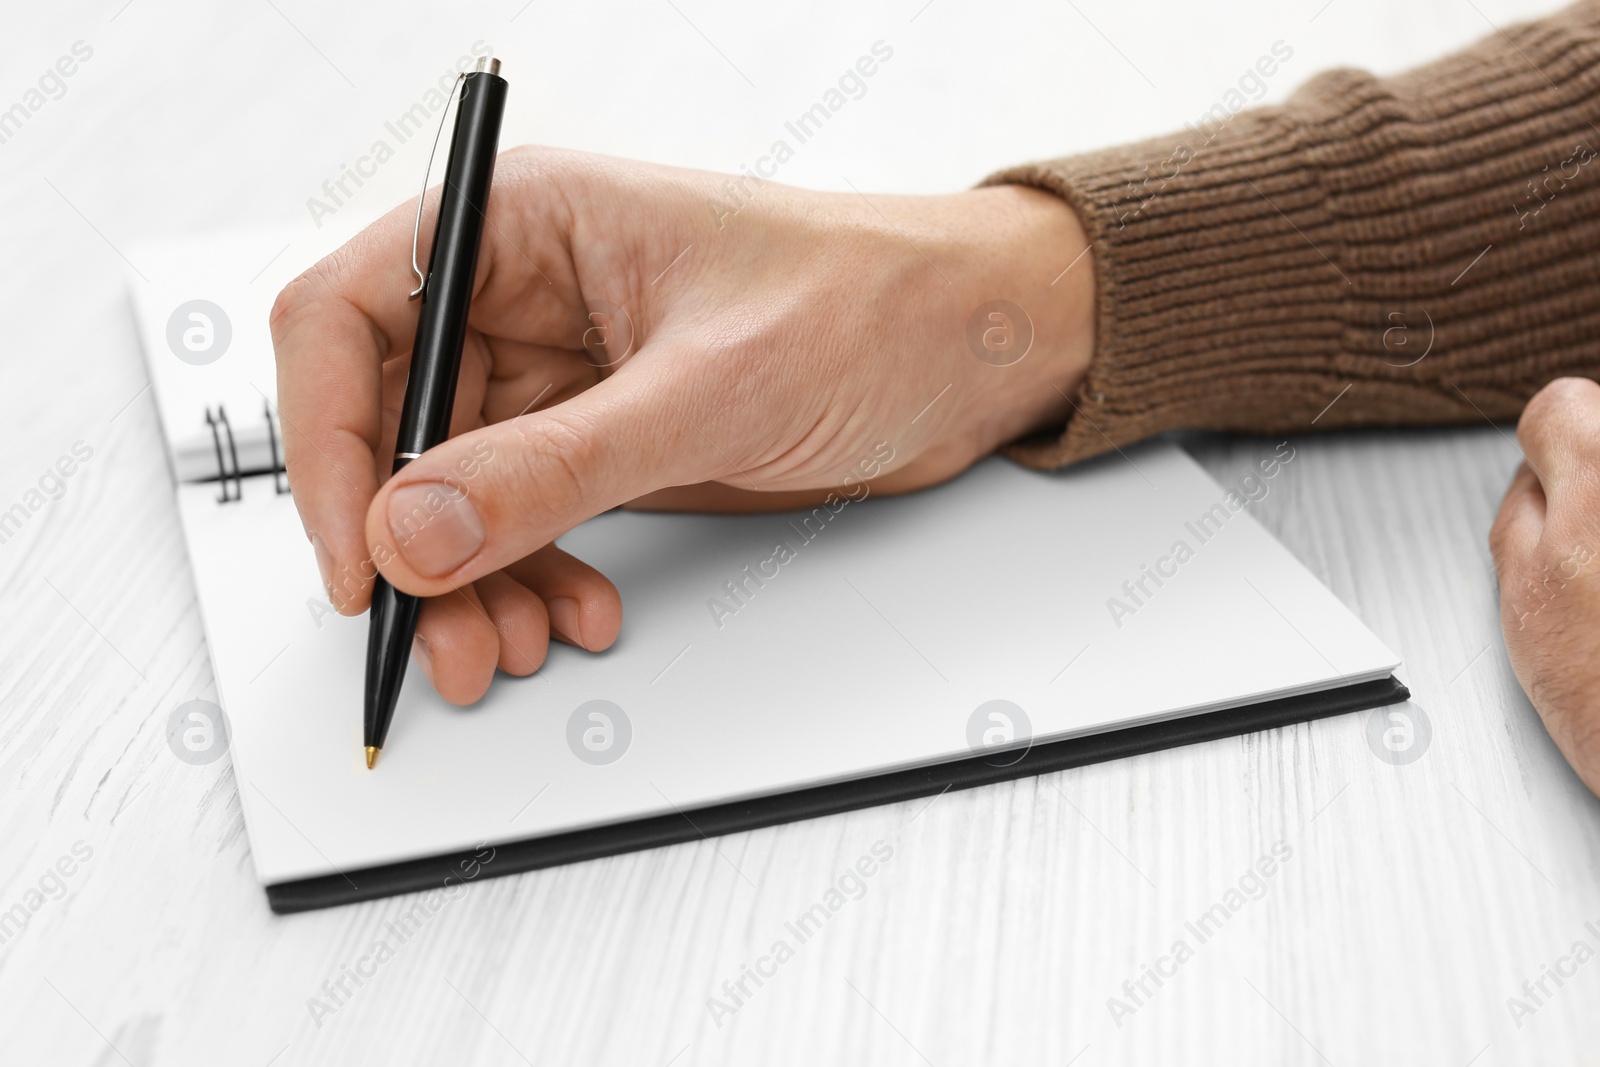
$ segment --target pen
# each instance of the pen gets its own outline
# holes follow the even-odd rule
[[[422,300],[395,449],[392,474],[447,438],[489,192],[509,83],[499,76],[500,61],[486,57],[461,78],[461,96],[448,158],[427,276],[416,264],[416,242],[423,201],[419,199],[413,246],[413,269],[420,283],[411,296]],[[422,598],[397,591],[379,574],[373,588],[365,682],[364,739],[366,766],[373,769],[388,732],[407,666]]]

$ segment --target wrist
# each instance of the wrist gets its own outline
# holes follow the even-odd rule
[[[1067,203],[1050,193],[1019,185],[998,185],[956,194],[954,209],[966,217],[971,271],[963,271],[967,300],[973,305],[965,323],[965,344],[974,356],[976,415],[994,446],[1066,425],[1093,353],[1096,291],[1093,253],[1077,215]]]

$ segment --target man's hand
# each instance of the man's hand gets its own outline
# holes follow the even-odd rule
[[[1569,378],[1552,381],[1527,403],[1517,431],[1526,459],[1510,484],[1489,540],[1499,578],[1502,622],[1512,667],[1560,750],[1590,789],[1600,795],[1600,386],[1588,379]]]
[[[616,505],[727,510],[800,506],[869,482],[872,491],[903,492],[945,481],[1011,439],[1064,422],[1093,346],[1093,263],[1074,212],[1048,193],[1003,186],[936,198],[816,193],[755,181],[541,149],[516,149],[501,156],[491,197],[449,439],[387,480],[419,305],[408,301],[413,207],[403,205],[284,289],[272,313],[286,456],[297,505],[335,607],[350,615],[367,608],[374,573],[427,600],[418,625],[417,658],[440,694],[462,704],[481,698],[497,666],[520,675],[538,669],[550,635],[594,651],[610,646],[622,622],[619,594],[601,574],[552,545],[560,534]]]

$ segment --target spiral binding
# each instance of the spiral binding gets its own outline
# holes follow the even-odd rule
[[[218,503],[236,502],[242,498],[243,476],[260,472],[241,470],[232,427],[224,407],[219,404],[214,411],[208,406],[205,413],[205,421],[213,436],[220,487]],[[272,462],[275,493],[280,495],[290,493],[285,464],[281,454],[276,425],[270,402],[264,402],[263,416],[266,421]]]

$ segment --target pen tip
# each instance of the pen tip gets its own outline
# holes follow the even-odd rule
[[[375,746],[366,746],[365,751],[366,765],[368,769],[373,769],[375,765],[380,749]]]

